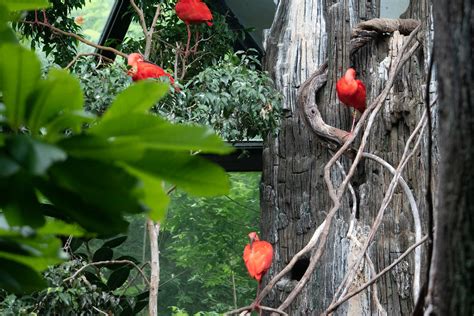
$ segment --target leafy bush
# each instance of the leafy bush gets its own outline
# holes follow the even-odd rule
[[[277,131],[281,114],[281,97],[274,87],[272,81],[267,73],[258,70],[260,63],[256,57],[242,52],[225,55],[224,59],[193,77],[186,85],[182,94],[172,96],[160,103],[155,109],[159,114],[177,122],[193,122],[210,126],[228,141],[238,141],[258,137],[263,138],[269,133],[273,133]]]

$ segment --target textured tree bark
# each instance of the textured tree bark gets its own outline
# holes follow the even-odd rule
[[[383,90],[387,77],[387,70],[407,36],[397,32],[391,36],[383,36],[357,51],[353,60],[349,59],[351,30],[358,23],[378,16],[379,1],[280,0],[276,16],[266,42],[265,66],[273,78],[277,87],[284,94],[285,117],[278,137],[267,140],[264,152],[264,167],[261,186],[262,235],[274,245],[275,253],[273,265],[264,282],[279,272],[308,241],[315,230],[325,218],[331,204],[323,178],[323,168],[333,154],[308,127],[298,107],[297,90],[315,70],[327,60],[328,64],[327,82],[315,97],[324,121],[329,125],[345,130],[350,129],[351,117],[350,110],[338,103],[335,91],[335,83],[349,65],[355,66],[361,79],[366,83],[369,103]],[[318,315],[330,305],[335,292],[366,238],[392,176],[388,171],[373,161],[366,160],[361,163],[351,182],[358,200],[357,212],[351,216],[352,204],[349,192],[344,196],[343,204],[333,221],[324,254],[309,282],[287,311],[289,315]],[[372,131],[366,151],[377,154],[396,167],[402,154],[405,143],[424,111],[423,98],[429,48],[417,50],[398,76]],[[376,283],[377,288],[371,288],[348,301],[335,312],[339,315],[370,315],[374,314],[407,315],[412,311],[414,303],[413,282],[414,258],[412,254]],[[394,198],[386,212],[381,226],[368,252],[373,264],[367,263],[357,276],[354,287],[363,284],[373,275],[387,266],[415,242],[414,221],[407,198],[402,191],[396,191]],[[415,195],[420,212],[423,232],[427,232],[424,195],[427,150],[425,137],[414,159],[410,161],[402,174]],[[309,260],[309,255],[293,268],[292,272],[279,282],[262,304],[276,308],[283,302],[304,272]],[[425,34],[430,34],[431,22],[427,0],[413,1],[405,17],[421,20]],[[343,178],[338,169],[334,168],[332,174],[333,183],[339,184]],[[351,163],[348,157],[341,159],[346,170]],[[430,36],[423,38],[427,48],[431,45]],[[436,170],[437,153],[435,145],[434,166]]]
[[[474,6],[471,1],[455,1],[439,0],[434,3],[436,64],[438,68],[439,95],[440,111],[439,115],[440,131],[440,172],[439,205],[435,223],[434,253],[430,278],[430,288],[432,296],[432,304],[425,314],[444,315],[474,315],[474,275],[473,271],[474,261],[474,167],[474,71],[473,67],[474,51]]]

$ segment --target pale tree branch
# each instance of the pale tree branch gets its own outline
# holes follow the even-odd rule
[[[358,258],[349,269],[349,271],[344,278],[334,297],[335,300],[338,295],[344,296],[351,282],[357,268],[361,263],[362,260],[382,221],[385,209],[386,209],[392,198],[400,176],[409,159],[412,157],[420,142],[426,122],[426,111],[417,126],[407,141],[403,154],[394,176],[385,195],[373,225],[370,231],[367,239]],[[420,130],[420,134],[412,150],[408,151],[411,143]]]
[[[394,267],[398,264],[408,255],[415,249],[422,244],[428,240],[428,236],[424,236],[422,239],[411,246],[399,257],[391,264],[385,268],[370,280],[353,291],[349,293],[335,303],[330,306],[322,315],[326,315],[332,312],[339,306],[348,300],[361,292],[374,283]]]

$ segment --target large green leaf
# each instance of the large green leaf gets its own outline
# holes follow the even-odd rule
[[[51,120],[61,116],[65,113],[82,110],[84,101],[79,81],[66,70],[52,69],[49,73],[47,78],[39,83],[37,88],[32,96],[31,107],[28,112],[28,127],[33,135],[39,133],[39,129],[46,126]]]
[[[170,202],[170,198],[166,193],[163,188],[163,182],[157,175],[152,173],[148,173],[139,169],[127,166],[127,170],[132,174],[139,178],[142,182],[143,186],[143,200],[144,204],[148,206],[149,210],[148,215],[150,219],[160,222],[164,220],[168,206]]]
[[[120,117],[124,117],[132,113],[147,113],[151,107],[165,95],[169,89],[167,84],[150,81],[142,81],[132,85],[119,94],[114,101],[103,117],[103,121],[113,118]]]
[[[51,265],[59,263],[65,260],[67,256],[62,250],[61,246],[62,246],[61,240],[52,235],[42,236],[39,235],[32,238],[28,237],[0,237],[0,258],[2,258],[15,261],[28,266],[37,271],[42,271]]]
[[[29,293],[40,289],[45,287],[46,283],[42,277],[34,270],[26,265],[18,263],[14,261],[0,258],[0,288],[15,293]]]
[[[9,157],[21,166],[23,170],[32,175],[44,175],[48,168],[54,163],[65,160],[67,156],[65,152],[56,146],[41,142],[25,135],[16,135],[6,139],[6,150]]]
[[[70,155],[75,157],[109,161],[119,160],[124,161],[137,160],[141,158],[145,150],[145,145],[140,141],[138,137],[116,138],[106,138],[94,135],[78,135],[60,141],[59,145]]]
[[[107,281],[107,285],[110,291],[112,291],[118,288],[124,284],[128,278],[129,277],[131,268],[129,266],[125,266],[119,269],[118,269],[111,273]]]
[[[49,7],[50,3],[46,0],[0,0],[0,4],[4,4],[10,11],[31,10]]]
[[[20,46],[12,44],[0,45],[0,91],[3,92],[3,100],[6,106],[6,114],[10,127],[14,130],[18,130],[20,126],[25,123],[25,117],[27,99],[31,92],[35,89],[40,76],[40,62],[34,53]]]
[[[139,185],[139,181],[119,167],[99,161],[70,158],[66,161],[54,165],[50,170],[50,180],[65,189],[78,195],[88,204],[111,214],[115,213],[118,215],[122,213],[138,213],[144,211],[143,206],[139,203],[136,191]]]
[[[120,209],[114,210],[100,208],[99,206],[91,204],[78,193],[70,191],[58,185],[52,181],[45,181],[38,178],[36,185],[40,192],[47,197],[50,202],[54,204],[56,208],[66,215],[69,219],[75,221],[90,232],[96,232],[105,235],[111,235],[126,231],[129,223],[123,219],[123,214],[120,213]]]
[[[67,223],[63,221],[56,219],[51,218],[47,218],[45,225],[36,230],[36,233],[40,235],[54,235],[69,236],[80,237],[86,234],[85,230],[76,224],[74,223]]]
[[[169,151],[149,150],[140,161],[128,163],[134,168],[146,174],[166,180],[193,195],[205,196],[209,196],[225,194],[229,191],[230,186],[228,176],[222,168],[214,164],[203,158],[185,153]]]
[[[186,151],[193,150],[208,153],[226,154],[232,152],[233,148],[229,145],[223,142],[221,138],[208,128],[201,126],[168,123],[159,117],[143,114],[134,113],[124,117],[122,116],[103,121],[91,128],[89,132],[98,135],[115,139],[117,141],[123,137],[138,137],[146,147],[158,149]]]
[[[81,111],[74,111],[72,112],[64,113],[57,117],[51,121],[45,126],[47,133],[44,137],[45,140],[51,142],[56,142],[57,140],[65,137],[64,131],[67,129],[71,131],[72,133],[77,134],[82,130],[84,124],[86,123],[90,124],[95,120],[95,116],[93,114]]]
[[[8,185],[1,185],[3,188],[2,192],[6,195],[6,199],[2,199],[3,209],[4,214],[10,226],[23,226],[28,225],[32,227],[38,227],[44,224],[45,220],[32,183],[30,178],[24,174],[18,174],[8,179]]]

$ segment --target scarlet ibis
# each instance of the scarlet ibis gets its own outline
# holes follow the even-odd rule
[[[186,48],[185,52],[186,56],[189,52],[190,39],[191,37],[190,24],[194,24],[205,23],[209,26],[213,26],[211,21],[213,18],[212,14],[210,10],[205,3],[200,0],[178,0],[175,7],[175,10],[178,17],[180,19],[186,24],[187,30],[188,35]]]
[[[251,232],[247,235],[250,239],[250,243],[245,246],[243,256],[244,261],[247,269],[251,277],[256,279],[258,281],[257,298],[260,290],[261,280],[264,274],[267,272],[271,265],[273,256],[273,247],[269,242],[260,240],[256,232]],[[256,302],[257,307],[259,302]]]
[[[149,78],[153,78],[168,77],[172,85],[174,85],[174,80],[172,76],[166,72],[159,66],[149,62],[145,61],[143,56],[138,53],[133,53],[128,56],[128,64],[132,68],[128,71],[128,75],[132,76],[132,80],[135,81],[143,80]]]
[[[337,81],[336,88],[337,94],[340,101],[347,106],[353,108],[353,119],[352,123],[351,132],[353,131],[355,123],[356,114],[356,110],[362,113],[366,110],[366,87],[360,80],[356,79],[356,72],[353,68],[349,68],[345,73],[345,75]]]

